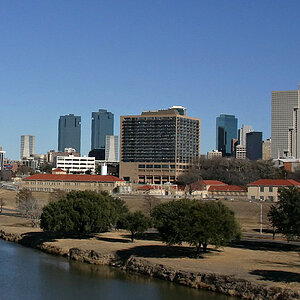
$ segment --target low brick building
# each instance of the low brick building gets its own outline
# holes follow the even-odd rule
[[[62,174],[34,174],[34,175],[27,177],[22,180],[22,187],[30,189],[31,191],[44,192],[51,192],[55,190],[62,190],[68,192],[75,190],[89,190],[98,192],[105,191],[110,193],[117,191],[119,187],[122,187],[126,185],[125,181],[117,177],[108,175],[84,175]]]
[[[248,191],[247,196],[249,200],[272,201],[277,202],[278,200],[278,189],[284,187],[297,186],[295,187],[300,188],[300,183],[294,180],[290,179],[286,180],[278,179],[261,179],[256,181],[249,184],[248,185]]]

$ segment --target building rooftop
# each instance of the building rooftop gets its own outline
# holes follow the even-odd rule
[[[300,183],[292,179],[286,179],[288,180],[280,179],[262,179],[258,180],[247,185],[250,186],[300,186]]]
[[[239,192],[243,191],[247,191],[248,190],[244,187],[233,185],[225,185],[223,186],[210,186],[208,190],[209,191],[216,191],[220,192],[224,191],[224,192],[228,191],[228,192],[230,191],[235,192],[233,191]]]

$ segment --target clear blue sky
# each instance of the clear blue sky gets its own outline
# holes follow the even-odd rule
[[[300,0],[230,0],[226,1],[200,0],[193,1],[159,0],[144,1],[138,0],[69,0],[27,1],[1,0],[0,5],[0,143],[7,152],[6,156],[15,159],[19,158],[20,134],[31,134],[36,136],[36,153],[45,153],[51,149],[57,149],[57,129],[59,116],[71,113],[82,116],[82,153],[87,154],[90,148],[91,113],[101,108],[107,109],[115,114],[115,134],[119,134],[119,115],[140,114],[142,110],[166,108],[175,105],[185,105],[189,116],[200,118],[202,123],[201,148],[202,154],[215,147],[215,119],[221,113],[235,114],[240,124],[249,124],[259,131],[263,131],[265,139],[270,136],[271,90],[297,90],[300,79]]]

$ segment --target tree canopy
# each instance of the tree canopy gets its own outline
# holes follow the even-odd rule
[[[43,208],[43,211],[41,217],[41,227],[44,231],[57,232],[67,234],[83,234],[107,231],[113,224],[116,220],[116,208],[113,202],[113,198],[106,193],[98,193],[90,191],[71,191],[63,198],[57,201],[51,202]]]
[[[206,252],[208,243],[217,246],[225,245],[228,242],[240,236],[240,228],[234,216],[234,214],[230,209],[220,202],[199,202],[199,201],[183,199],[184,200],[175,200],[171,202],[158,205],[154,210],[153,215],[156,227],[160,234],[163,241],[169,245],[180,244],[183,242],[187,242],[191,245],[195,246],[198,254],[201,246],[203,246],[203,251]]]
[[[294,239],[296,237],[300,238],[300,193],[297,187],[290,187],[286,188],[281,188],[279,191],[279,201],[271,206],[268,216],[271,223],[273,227],[277,229],[277,231],[281,233],[286,236],[288,240]]]
[[[274,167],[272,160],[264,161],[259,161],[243,160],[231,158],[226,158],[204,159],[201,158],[192,165],[188,171],[179,177],[178,181],[185,185],[189,185],[201,179],[206,180],[204,179],[218,180],[228,184],[244,186],[251,182],[261,179],[273,179],[282,177],[282,173],[280,169]]]
[[[151,221],[150,223],[150,218],[146,216],[140,211],[135,211],[137,212],[127,212],[123,217],[119,224],[119,228],[128,230],[131,234],[131,241],[133,242],[135,237],[137,233],[143,233],[149,228]]]

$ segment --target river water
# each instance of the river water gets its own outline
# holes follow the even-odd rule
[[[223,295],[205,291],[188,288],[161,280],[155,279],[140,275],[126,273],[120,270],[105,266],[98,266],[70,261],[66,258],[58,257],[16,244],[0,240],[0,300],[13,299],[33,299],[78,299],[129,300],[134,299],[151,300],[155,299],[164,300],[192,300],[196,299],[211,300],[228,300],[234,298]]]

